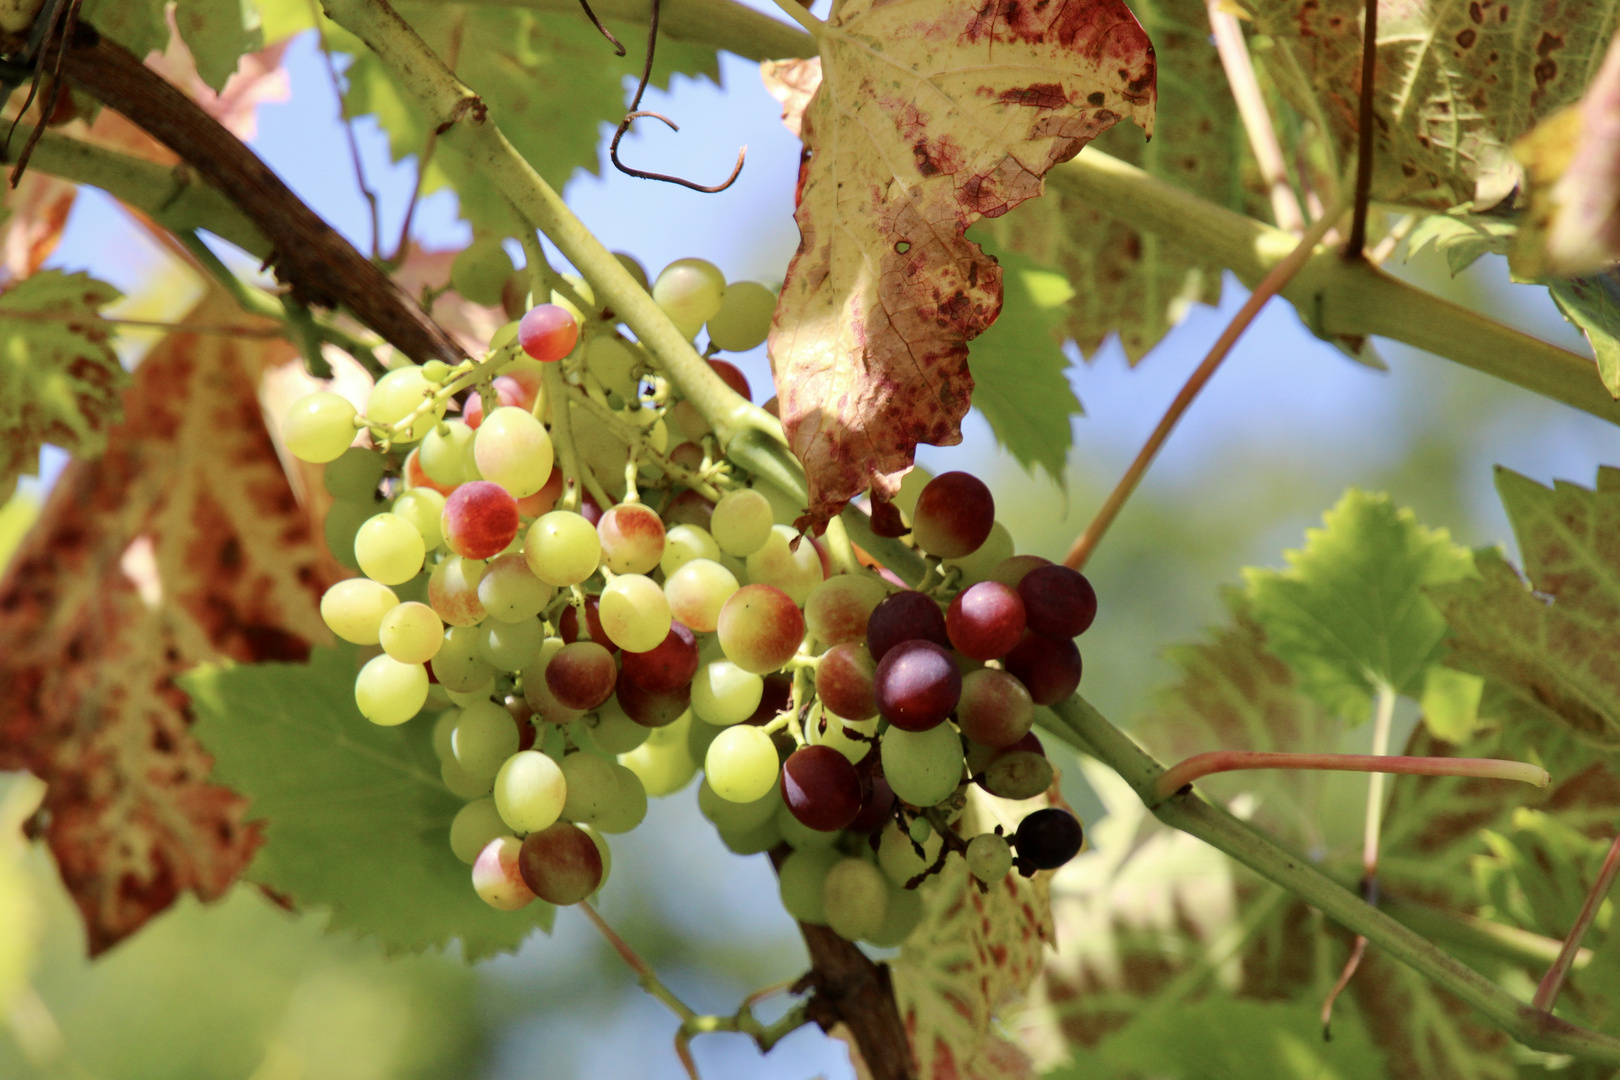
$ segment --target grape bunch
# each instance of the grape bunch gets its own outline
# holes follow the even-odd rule
[[[1013,800],[1045,793],[1054,776],[1032,728],[1036,708],[1072,694],[1082,674],[1075,638],[1092,624],[1097,599],[1082,574],[1015,551],[987,486],[967,473],[911,474],[896,500],[930,569],[919,592],[851,546],[836,560],[829,543],[794,532],[797,506],[762,480],[751,486],[717,455],[708,425],[596,304],[588,283],[569,277],[574,302],[557,292],[496,334],[483,364],[400,366],[376,381],[363,417],[341,396],[319,392],[294,403],[283,436],[296,457],[326,465],[328,546],[360,575],[332,586],[320,608],[334,634],[369,650],[354,684],[358,711],[376,725],[400,725],[432,705],[442,783],[465,802],[448,835],[480,898],[501,910],[585,901],[603,885],[612,861],[605,836],[634,830],[648,814],[648,799],[680,791],[702,773],[698,805],[735,853],[776,852],[783,904],[794,917],[876,945],[898,945],[922,917],[917,886],[955,853],[982,884],[1061,865],[1082,846],[1080,823],[1059,808],[1029,814],[1014,834],[956,835],[965,783]],[[651,296],[689,338],[706,327],[710,352],[755,348],[767,334],[775,296],[756,282],[731,283],[703,260],[679,259],[652,282]],[[717,376],[748,398],[748,380],[729,362],[709,360]],[[467,289],[493,293],[490,281],[463,270]],[[351,445],[364,427],[373,447]]]

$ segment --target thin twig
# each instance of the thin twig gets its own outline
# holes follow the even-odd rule
[[[1252,751],[1216,751],[1192,756],[1169,768],[1158,781],[1157,792],[1163,798],[1168,798],[1189,784],[1207,776],[1230,771],[1278,769],[1363,772],[1408,775],[1443,776],[1463,776],[1520,781],[1544,788],[1549,781],[1549,774],[1541,767],[1515,761],[1492,759],[1330,754]]]
[[[585,15],[602,35],[614,46],[617,56],[622,57],[626,55],[626,48],[617,38],[599,19],[590,6],[588,0],[578,0]]]
[[[1580,950],[1580,945],[1620,870],[1620,836],[1617,836],[1610,848],[1593,885],[1573,926],[1565,940],[1557,958],[1538,986],[1532,1001],[1534,1007],[1545,1012],[1551,1012]]]
[[[1310,257],[1315,247],[1343,210],[1336,206],[1335,211],[1320,218],[1286,257],[1268,272],[1224,330],[1202,362],[1189,378],[1102,507],[1073,544],[1064,561],[1070,568],[1081,569],[1138,484],[1176,424],[1267,301],[1287,284]]]
[[[1217,51],[1271,201],[1275,221],[1278,227],[1295,235],[1302,235],[1307,225],[1299,200],[1290,182],[1279,140],[1267,108],[1243,34],[1236,17],[1219,6],[1221,0],[1208,0],[1208,15]]]
[[[60,3],[53,9],[37,61],[41,67],[37,69],[27,97],[18,114],[18,120],[23,115],[34,98],[42,75],[42,66],[52,43],[57,47],[56,58],[51,70],[50,81],[45,100],[40,106],[40,120],[31,133],[11,172],[10,185],[15,190],[23,176],[34,149],[41,138],[56,108],[65,85],[61,75],[69,38],[76,28],[82,0],[72,0],[64,6]],[[13,120],[12,131],[17,126]],[[7,149],[9,153],[9,132]]]
[[[1362,39],[1361,78],[1358,123],[1358,155],[1352,223],[1343,252],[1345,259],[1360,259],[1364,248],[1373,169],[1374,115],[1374,95],[1376,68],[1378,0],[1365,0],[1365,12]]]
[[[1348,958],[1338,978],[1324,1000],[1319,1017],[1324,1041],[1331,1041],[1331,1021],[1336,1001],[1347,987],[1357,971],[1366,951],[1369,939],[1363,935],[1357,935]]]
[[[377,196],[367,183],[357,139],[353,126],[352,118],[348,116],[345,91],[333,57],[324,34],[318,34],[317,39],[333,91],[337,99],[359,191],[368,205],[371,231],[371,256],[375,261],[380,255],[380,216]],[[317,0],[308,0],[308,5],[317,25],[320,21],[320,10]]]

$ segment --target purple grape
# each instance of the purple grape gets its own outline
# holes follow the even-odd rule
[[[889,650],[902,642],[916,640],[930,641],[946,649],[951,647],[944,616],[932,598],[916,591],[903,591],[887,597],[873,609],[867,625],[866,642],[874,661],[881,662]]]
[[[864,720],[878,713],[873,688],[876,666],[867,647],[856,643],[844,643],[829,649],[818,662],[815,677],[816,692],[824,707],[836,716],[851,720]]]
[[[1051,705],[1073,694],[1081,681],[1082,665],[1080,652],[1072,640],[1051,638],[1027,632],[1023,639],[1004,658],[1005,670],[1025,685],[1035,705]]]
[[[850,831],[868,835],[876,834],[892,819],[895,796],[886,779],[881,774],[870,777],[870,785],[863,799],[860,811],[856,817],[846,828]]]
[[[968,473],[957,471],[943,474],[928,482],[920,494],[913,515],[913,534],[918,546],[930,554],[940,558],[958,558],[971,554],[983,544],[993,528],[995,515],[994,499],[987,485]]]
[[[612,654],[594,642],[579,641],[565,646],[552,657],[545,669],[544,676],[547,688],[557,701],[568,708],[587,711],[600,705],[613,693],[617,677],[617,669]]]
[[[764,726],[789,707],[791,701],[793,677],[785,673],[774,673],[763,677],[763,685],[760,703],[755,712],[744,722],[754,726]]]
[[[573,824],[559,821],[545,829],[531,834],[523,841],[518,860],[519,870],[525,884],[540,898],[557,905],[572,905],[589,897],[601,883],[603,868],[600,850],[589,835]]]
[[[691,682],[700,663],[694,632],[678,621],[672,621],[670,630],[664,641],[652,650],[641,653],[625,651],[622,658],[621,677],[648,691],[655,693],[671,693]]]
[[[1018,584],[1017,591],[1024,604],[1028,629],[1046,637],[1068,639],[1081,635],[1092,623],[1097,613],[1097,597],[1091,584],[1083,574],[1062,565],[1051,565],[1036,568],[1027,573]]]
[[[862,802],[861,784],[855,768],[843,754],[829,746],[813,745],[796,749],[783,763],[780,780],[782,798],[795,818],[810,829],[826,832],[836,831],[849,825],[860,813]]]
[[[887,653],[876,669],[874,688],[878,712],[894,726],[906,731],[919,732],[934,728],[948,717],[957,704],[962,690],[962,677],[951,655],[942,647],[930,641],[911,640],[898,644]]]
[[[624,712],[636,723],[649,728],[660,728],[675,722],[690,706],[690,683],[667,693],[656,693],[645,689],[627,679],[617,683],[617,700]]]
[[[1051,870],[1063,865],[1079,852],[1084,838],[1082,826],[1074,815],[1065,810],[1055,807],[1038,810],[1025,817],[1019,825],[1012,842],[1025,868],[1036,870]]]
[[[1003,656],[1017,644],[1025,629],[1025,604],[1018,591],[996,581],[983,581],[973,585],[963,591],[954,599],[946,613],[947,632],[953,646],[971,659],[985,661]]]

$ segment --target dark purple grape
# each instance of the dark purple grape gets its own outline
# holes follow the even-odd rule
[[[1082,678],[1082,663],[1079,651],[1072,640],[1051,638],[1027,632],[1025,636],[1004,658],[1005,670],[1024,684],[1036,705],[1051,705],[1073,694]]]
[[[867,835],[877,834],[892,818],[895,796],[886,779],[880,775],[873,775],[863,799],[860,811],[856,817],[846,828],[850,831]]]
[[[1035,811],[1022,820],[1012,841],[1021,862],[1035,870],[1051,870],[1063,865],[1079,852],[1083,842],[1083,829],[1077,818],[1066,810],[1054,807]]]
[[[774,673],[763,677],[763,686],[760,704],[745,723],[756,726],[762,726],[768,723],[789,707],[791,700],[793,677],[785,673]]]
[[[873,609],[867,625],[866,642],[874,661],[881,662],[889,650],[902,642],[916,640],[930,641],[946,649],[951,647],[944,616],[932,598],[916,591],[903,591],[887,597]]]
[[[958,471],[945,473],[928,482],[920,494],[913,515],[913,534],[918,546],[930,554],[940,558],[960,558],[977,550],[989,535],[994,524],[995,510],[994,499],[987,484],[967,473]]]
[[[672,621],[670,631],[663,642],[653,649],[642,653],[625,651],[622,658],[621,677],[644,689],[656,693],[671,693],[691,682],[700,663],[694,632],[678,621]]]
[[[621,680],[617,686],[617,699],[621,708],[636,723],[649,728],[659,728],[674,723],[690,706],[690,683],[667,693],[657,693],[646,690],[628,680]]]
[[[816,692],[823,706],[836,716],[851,720],[865,720],[877,713],[873,684],[877,666],[867,648],[857,643],[844,643],[829,649],[818,662],[815,677]]]
[[[984,580],[964,590],[954,599],[946,613],[947,632],[953,646],[971,659],[985,661],[1003,656],[1017,644],[1025,629],[1025,605],[1018,591],[998,582]]]
[[[874,694],[879,714],[899,729],[915,732],[929,730],[944,721],[956,706],[962,692],[962,677],[952,657],[945,649],[930,641],[905,641],[891,649],[877,667],[874,682]]]
[[[811,745],[796,749],[782,765],[780,784],[782,797],[789,810],[799,822],[812,829],[825,832],[836,831],[849,825],[860,813],[862,802],[861,784],[855,768],[843,754],[829,746]]]
[[[540,898],[558,906],[575,904],[589,897],[601,883],[603,868],[600,850],[589,835],[573,824],[559,821],[545,829],[531,834],[523,841],[518,860],[519,870],[525,884]]]
[[[559,703],[571,709],[593,710],[613,694],[617,677],[617,668],[611,653],[602,646],[593,642],[580,641],[565,646],[551,658],[545,669],[546,687]]]
[[[1028,630],[1047,637],[1067,639],[1080,635],[1092,624],[1097,612],[1097,597],[1089,581],[1083,574],[1062,565],[1050,565],[1033,569],[1023,577],[1016,589],[1024,604]]]

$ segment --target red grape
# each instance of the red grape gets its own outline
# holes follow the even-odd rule
[[[1071,813],[1060,808],[1052,807],[1035,811],[1021,820],[1012,842],[1018,852],[1020,862],[1033,869],[1050,870],[1061,866],[1079,852],[1083,842],[1083,829],[1077,818]]]
[[[552,657],[545,670],[544,677],[548,691],[565,707],[586,711],[596,708],[613,693],[617,677],[617,669],[612,654],[596,643],[580,641],[565,646]]]
[[[1024,684],[1036,705],[1051,705],[1069,696],[1078,687],[1082,673],[1081,655],[1072,640],[1049,638],[1027,632],[1025,636],[1004,658],[1005,670]]]
[[[524,387],[515,379],[509,376],[497,376],[493,381],[492,385],[497,397],[499,406],[513,406],[528,409],[533,405],[533,395],[526,395]],[[482,424],[484,413],[482,395],[475,391],[468,396],[462,410],[462,418],[469,428],[476,429]]]
[[[925,551],[940,558],[960,558],[977,550],[989,535],[994,524],[994,498],[984,482],[967,473],[958,471],[943,474],[928,482],[919,495],[913,516],[913,532],[917,545]]]
[[[805,637],[805,622],[802,612],[787,593],[771,585],[755,584],[741,587],[726,600],[720,611],[716,628],[719,641],[728,659],[747,671],[762,675],[779,669],[793,657]]]
[[[1032,569],[1017,586],[1018,594],[1024,603],[1029,630],[1051,638],[1073,638],[1088,629],[1097,614],[1097,598],[1093,587],[1083,574],[1062,565],[1051,565]]]
[[[518,861],[519,869],[524,882],[541,899],[556,905],[572,905],[589,897],[601,883],[603,868],[600,851],[592,838],[575,824],[559,821],[545,829],[530,834],[523,842]]]
[[[668,693],[690,683],[697,669],[699,661],[695,636],[691,630],[678,621],[672,621],[670,630],[664,641],[652,650],[640,653],[625,651],[622,658],[621,677],[646,690],[656,693]]]
[[[946,613],[946,626],[951,643],[962,653],[974,660],[985,661],[1003,656],[1019,641],[1025,628],[1025,604],[1018,591],[994,581],[983,581],[970,586],[954,599]]]
[[[995,748],[1010,747],[1029,733],[1034,717],[1034,706],[1029,692],[1019,680],[1006,672],[986,668],[973,671],[963,679],[961,699],[957,708],[958,724],[963,734],[976,743]]]
[[[781,795],[789,810],[800,823],[814,830],[829,832],[844,828],[860,813],[862,798],[861,784],[855,768],[842,753],[828,746],[812,745],[796,749],[783,764],[780,779]]]
[[[619,649],[607,636],[601,623],[599,614],[600,598],[594,595],[586,595],[584,602],[588,639],[606,648],[612,653],[618,653]],[[571,604],[565,607],[558,623],[559,635],[565,643],[571,644],[580,638],[577,607]]]
[[[961,694],[963,682],[954,660],[945,649],[930,641],[912,640],[897,645],[887,653],[877,667],[874,679],[874,694],[879,714],[902,730],[916,732],[932,729],[945,720],[956,706]]]
[[[724,360],[710,359],[708,363],[712,370],[733,390],[745,399],[751,400],[751,388],[745,375],[734,365]]]
[[[571,352],[578,338],[579,328],[572,314],[562,307],[552,304],[541,304],[525,313],[519,325],[518,340],[522,349],[533,359],[545,362],[559,361]]]
[[[520,526],[520,515],[516,500],[500,485],[486,481],[472,481],[458,486],[447,499],[440,519],[444,541],[453,552],[467,558],[487,559],[501,553],[514,540]]]
[[[556,503],[563,493],[564,477],[560,467],[554,467],[545,485],[540,491],[518,500],[520,514],[527,518],[537,518],[553,510]]]
[[[845,643],[828,650],[819,660],[815,676],[816,693],[825,709],[837,716],[857,722],[878,714],[873,684],[877,665],[865,646],[855,643]]]
[[[668,528],[683,524],[691,524],[709,530],[715,505],[692,489],[680,491],[665,507],[662,516]]]
[[[667,726],[677,720],[690,707],[691,689],[689,684],[667,693],[656,693],[644,689],[629,680],[622,680],[617,685],[617,700],[622,710],[635,722],[645,727],[656,728]]]
[[[904,591],[887,597],[872,610],[866,630],[866,643],[874,659],[880,663],[890,649],[904,641],[925,640],[945,648],[951,647],[944,616],[932,598],[916,591]]]
[[[760,704],[745,722],[755,726],[764,726],[789,707],[791,700],[793,677],[785,673],[773,673],[762,677],[763,684]]]
[[[600,523],[603,511],[589,492],[583,494],[578,512],[589,523],[594,527]]]
[[[878,833],[892,818],[895,796],[886,779],[880,775],[875,775],[871,777],[869,790],[865,794],[861,808],[855,819],[846,827],[849,831],[870,835]]]

